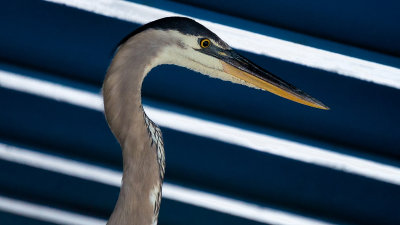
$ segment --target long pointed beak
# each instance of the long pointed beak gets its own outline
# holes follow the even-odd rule
[[[282,97],[302,104],[321,109],[328,110],[330,109],[321,102],[299,89],[269,72],[258,66],[253,63],[244,57],[238,54],[232,50],[225,50],[217,56],[220,60],[222,65],[225,72],[232,75],[239,79],[244,81],[252,86],[268,91]]]

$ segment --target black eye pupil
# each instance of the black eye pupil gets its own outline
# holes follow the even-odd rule
[[[210,43],[208,40],[204,40],[202,43],[203,48],[204,47],[208,47]]]

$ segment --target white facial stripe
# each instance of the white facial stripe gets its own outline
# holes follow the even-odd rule
[[[155,67],[162,64],[171,64],[181,66],[208,76],[212,78],[217,78],[222,80],[247,86],[252,88],[256,88],[254,86],[229,74],[224,71],[220,60],[197,50],[201,48],[198,42],[199,37],[192,35],[185,35],[177,31],[152,30],[151,32],[155,32],[154,36],[161,36],[162,40],[166,40],[164,48],[160,52],[157,58],[152,63],[151,67]],[[214,41],[210,39],[212,43],[217,45]]]

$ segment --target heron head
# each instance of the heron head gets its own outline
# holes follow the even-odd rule
[[[146,30],[152,30],[158,33],[159,38],[156,46],[162,46],[162,50],[158,57],[159,62],[155,64],[172,64],[184,67],[212,77],[258,89],[264,90],[302,104],[321,109],[330,109],[319,101],[292,85],[253,63],[233,50],[229,45],[208,29],[202,25],[191,19],[183,17],[169,17],[154,21],[139,29]]]

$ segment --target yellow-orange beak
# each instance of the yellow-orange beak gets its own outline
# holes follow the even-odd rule
[[[268,91],[282,97],[302,104],[321,109],[328,110],[330,109],[321,102],[307,94],[301,90],[292,85],[269,72],[256,65],[237,53],[232,50],[225,50],[223,54],[219,54],[219,58],[225,72],[232,75],[239,79],[244,81],[252,86]]]

